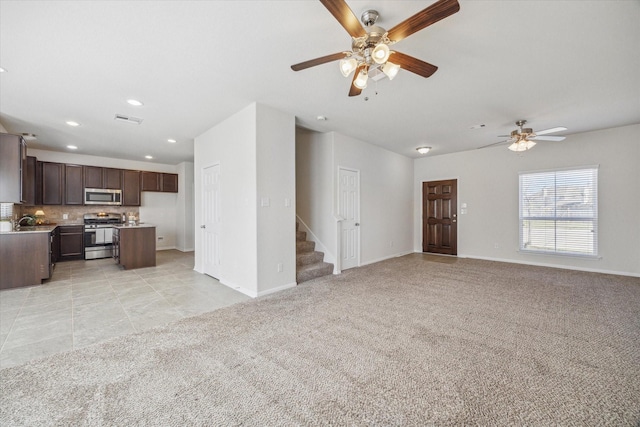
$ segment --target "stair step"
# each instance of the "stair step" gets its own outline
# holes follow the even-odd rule
[[[305,241],[307,233],[303,231],[296,231],[296,240],[299,241]]]
[[[299,266],[307,265],[317,263],[323,261],[324,256],[323,252],[313,251],[311,252],[305,252],[297,254],[296,259],[296,265]]]
[[[296,279],[297,283],[304,282],[316,278],[332,274],[333,272],[333,264],[329,263],[322,262],[318,262],[318,263],[301,266],[298,266],[296,274]]]
[[[309,252],[313,252],[315,248],[315,242],[311,241],[297,241],[296,244],[296,252],[297,254]]]

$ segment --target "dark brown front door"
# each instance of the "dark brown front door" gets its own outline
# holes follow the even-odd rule
[[[457,180],[442,180],[442,181],[423,182],[423,252],[428,252],[453,255],[457,255]]]

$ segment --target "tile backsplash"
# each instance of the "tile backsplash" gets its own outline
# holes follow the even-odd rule
[[[50,224],[83,224],[83,215],[87,213],[93,213],[104,212],[111,213],[126,214],[128,218],[131,214],[139,219],[139,208],[108,206],[80,206],[58,205],[32,206],[28,206],[14,205],[14,212],[20,218],[25,215],[33,215],[38,210],[42,210],[45,214],[43,221]],[[64,219],[65,213],[68,217]]]

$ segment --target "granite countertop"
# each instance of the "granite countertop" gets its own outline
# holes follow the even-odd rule
[[[72,226],[83,225],[83,223],[65,223],[57,224],[53,223],[51,224],[44,224],[33,226],[22,226],[16,230],[4,231],[0,232],[0,234],[9,234],[32,233],[49,233],[59,226]]]
[[[150,224],[141,223],[134,225],[122,224],[118,225],[114,225],[114,228],[120,229],[139,228],[154,228],[157,226]]]
[[[28,226],[21,226],[18,230],[6,231],[0,232],[0,234],[8,234],[31,233],[49,233],[55,229],[58,225],[46,224],[48,225]]]

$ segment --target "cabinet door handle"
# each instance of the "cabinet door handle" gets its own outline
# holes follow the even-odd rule
[[[204,224],[200,226],[201,229],[205,229],[206,228],[206,224],[205,226]]]

